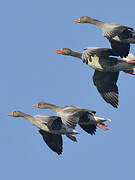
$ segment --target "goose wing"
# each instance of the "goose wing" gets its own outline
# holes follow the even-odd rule
[[[91,119],[91,115],[92,117],[94,113],[95,115],[95,111],[91,111],[86,109],[80,109],[76,110],[76,111],[73,116],[78,119],[79,119],[79,122],[78,123],[83,130],[92,135],[94,135],[96,131],[96,126]]]
[[[112,106],[117,108],[118,104],[118,88],[116,84],[118,79],[119,73],[120,72],[102,72],[95,70],[95,72],[93,78],[94,85],[98,88],[97,89],[103,98],[106,102],[112,105]]]
[[[63,149],[63,145],[62,136],[61,135],[53,134],[46,132],[40,129],[39,132],[42,136],[43,138],[43,139],[50,149],[57,153],[59,156],[61,154]]]
[[[60,117],[56,116],[51,116],[44,114],[39,114],[34,116],[38,122],[39,120],[40,122],[46,124],[44,125],[48,125],[46,126],[51,130],[60,130],[62,126],[62,121]]]
[[[84,124],[79,124],[82,129],[88,133],[92,135],[95,135],[96,131],[96,125],[94,124],[82,125]]]
[[[89,47],[85,49],[82,54],[82,59],[84,62],[88,60],[91,56],[95,56],[95,55],[99,57],[102,57],[115,56],[115,55],[112,49],[108,48],[96,47]]]
[[[75,129],[75,128],[79,121],[78,117],[74,115],[64,115],[66,116],[62,116],[62,120],[63,124],[69,127],[70,128]]]
[[[122,58],[128,56],[130,49],[130,45],[131,44],[127,43],[120,42],[112,39],[108,41],[110,42],[110,43],[114,53],[118,56],[120,56]]]
[[[91,113],[96,114],[96,111],[92,110],[86,110]]]
[[[130,48],[130,43],[122,42],[122,40],[132,38],[133,34],[133,29],[129,27],[125,26],[123,26],[119,25],[119,26],[113,28],[108,30],[109,31],[103,31],[103,35],[108,39],[110,43],[114,53],[116,56],[125,57],[129,54]],[[118,36],[120,40],[121,41],[119,41],[112,39],[116,36]]]
[[[132,28],[125,26],[112,24],[110,25],[112,26],[104,28],[103,30],[103,34],[107,39],[111,39],[116,36],[121,36],[121,38],[128,38],[128,36],[130,36],[132,34],[133,28]]]
[[[64,124],[70,128],[74,129],[75,128],[79,121],[78,117],[76,116],[75,115],[77,108],[74,106],[66,106],[59,112],[57,112],[57,115],[61,117],[63,124]]]
[[[80,107],[70,106],[65,106],[63,110],[59,113],[57,113],[62,119],[63,124],[64,124],[69,127],[73,129],[75,128],[78,123],[79,123],[80,119],[83,119],[83,117],[86,116],[86,113],[91,114],[95,114],[96,112],[96,111],[84,109],[78,108]],[[86,119],[86,117],[84,118],[87,122],[85,123],[88,123],[88,116]]]

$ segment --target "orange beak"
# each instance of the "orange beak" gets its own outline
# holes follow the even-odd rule
[[[13,112],[11,113],[9,113],[8,116],[13,116]]]
[[[75,19],[75,23],[80,23],[80,18],[76,20]]]
[[[37,107],[38,109],[39,105],[38,104],[34,104],[33,107]]]
[[[62,49],[57,49],[56,52],[58,54],[62,54],[63,49],[62,51]]]

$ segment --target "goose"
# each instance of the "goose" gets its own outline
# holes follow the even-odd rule
[[[113,57],[113,50],[108,48],[94,47],[88,47],[81,53],[75,52],[68,48],[62,48],[55,51],[59,54],[71,56],[76,57],[82,60],[83,62],[87,64],[95,70],[93,77],[93,82],[100,94],[105,101],[110,104],[114,107],[117,108],[118,106],[118,91],[117,82],[119,74],[119,71],[123,71],[130,74],[134,75],[135,74],[134,70],[135,66],[135,57],[131,54],[129,54],[127,58],[123,58],[117,59],[119,58],[109,57],[112,55]]]
[[[30,121],[31,124],[34,125],[39,128],[39,133],[42,135],[43,139],[50,149],[55,152],[59,155],[62,154],[63,148],[63,144],[62,135],[64,134],[68,136],[71,140],[76,141],[75,137],[72,138],[72,136],[70,137],[71,134],[78,134],[78,132],[74,129],[72,127],[72,123],[71,121],[71,126],[69,127],[63,124],[61,118],[57,116],[50,116],[46,114],[38,114],[34,116],[29,115],[20,111],[16,110],[16,111],[9,113],[8,116],[17,117],[22,117]],[[75,122],[73,119],[74,125],[75,127]],[[67,121],[66,123],[68,123]]]
[[[111,44],[111,46],[115,52],[118,56],[124,57],[128,56],[130,48],[130,44],[135,44],[135,32],[133,28],[126,26],[120,25],[122,24],[111,23],[103,22],[92,18],[87,16],[83,16],[81,17],[74,22],[77,23],[88,23],[93,24],[97,26],[102,30],[103,36],[107,38]]]
[[[96,131],[96,127],[98,127],[104,130],[106,130],[109,128],[102,122],[108,121],[112,121],[109,119],[100,117],[96,115],[96,111],[86,109],[78,107],[72,105],[61,107],[57,106],[53,104],[51,104],[44,102],[39,102],[39,103],[32,106],[43,109],[50,109],[56,112],[57,116],[61,117],[63,123],[68,122],[66,123],[69,127],[72,120],[73,119],[77,121],[78,121],[78,123],[83,130],[92,135],[94,135]]]

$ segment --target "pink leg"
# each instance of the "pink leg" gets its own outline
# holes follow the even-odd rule
[[[134,63],[135,63],[135,60],[125,60],[126,62],[130,64],[131,62],[131,64]]]
[[[126,70],[123,72],[128,73],[134,75],[135,75],[135,72],[132,70]]]
[[[75,142],[77,142],[77,141],[76,137],[73,136],[69,134],[66,134],[66,136],[70,139]]]
[[[98,127],[104,130],[104,131],[107,130],[108,130],[108,128],[105,124],[101,123],[97,123],[97,127]]]

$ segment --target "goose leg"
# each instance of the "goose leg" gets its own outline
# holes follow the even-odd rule
[[[135,60],[125,60],[126,62],[130,64],[131,62],[131,64],[134,63],[135,63]]]
[[[135,72],[132,70],[126,70],[123,72],[130,74],[135,75]]]
[[[104,131],[107,130],[108,130],[108,128],[105,124],[101,123],[97,123],[97,127],[98,127],[104,130]]]
[[[76,137],[73,136],[69,134],[66,134],[66,136],[70,139],[75,142],[77,142],[77,141]]]

